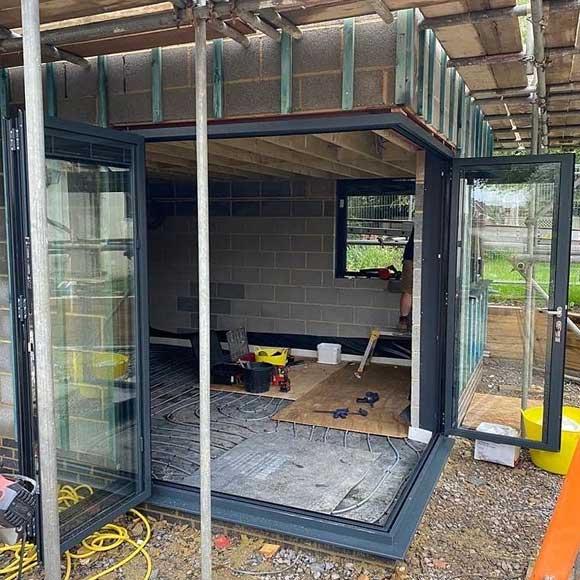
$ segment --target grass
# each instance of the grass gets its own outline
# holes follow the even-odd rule
[[[364,269],[386,267],[393,265],[401,271],[402,265],[403,247],[383,246],[375,246],[349,245],[347,249],[347,271],[352,272],[356,272]]]
[[[497,252],[484,257],[484,279],[491,281],[491,290],[490,301],[503,304],[520,303],[525,300],[525,282],[521,275],[515,271],[509,259],[511,253],[505,252]],[[392,264],[401,270],[402,266],[403,247],[360,246],[350,245],[347,251],[347,269],[350,273],[369,268],[386,267]],[[569,297],[569,305],[571,309],[580,309],[580,263],[571,263]],[[535,272],[535,278],[544,289],[548,290],[550,270],[547,262],[536,263]]]
[[[501,303],[522,302],[525,297],[525,282],[522,276],[514,270],[509,258],[510,253],[495,253],[484,258],[484,268],[483,275],[484,279],[491,281],[492,292],[490,298],[492,302]],[[572,263],[570,272],[569,301],[570,308],[580,307],[580,264]],[[546,262],[540,262],[535,265],[535,279],[544,289],[549,290],[550,265]]]

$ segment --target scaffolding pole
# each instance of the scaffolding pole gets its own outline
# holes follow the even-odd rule
[[[198,268],[199,304],[199,351],[200,427],[200,508],[201,530],[201,580],[212,580],[211,489],[211,478],[210,391],[210,299],[209,228],[208,177],[207,95],[207,22],[209,15],[207,0],[197,0],[197,6],[194,10],[195,30],[195,77],[196,123],[197,190]]]
[[[26,118],[26,151],[28,166],[28,186],[30,221],[31,261],[33,276],[33,294],[34,346],[38,424],[41,503],[41,523],[45,580],[61,579],[59,517],[57,499],[57,467],[54,395],[52,369],[52,352],[49,281],[48,233],[46,187],[46,170],[44,136],[44,118],[42,88],[39,0],[21,0],[23,37],[24,79]]]

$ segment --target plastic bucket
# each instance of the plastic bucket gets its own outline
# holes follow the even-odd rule
[[[273,370],[274,368],[272,364],[256,362],[257,363],[251,363],[244,369],[244,379],[245,391],[252,393],[261,393],[269,391],[272,379]]]
[[[258,347],[255,352],[256,361],[259,362],[267,363],[278,366],[285,366],[287,363],[289,350],[286,348],[280,348]]]
[[[535,465],[547,471],[558,474],[564,475],[568,472],[572,459],[580,438],[580,431],[568,429],[563,425],[560,451],[554,452],[530,449],[531,459]],[[543,415],[543,407],[533,407],[521,412],[522,413],[526,438],[537,441],[542,441]],[[580,425],[580,408],[568,406],[564,406],[562,410],[563,412],[563,418],[567,418],[574,423]]]

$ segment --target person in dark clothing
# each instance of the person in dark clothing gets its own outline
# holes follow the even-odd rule
[[[401,282],[402,290],[400,301],[400,307],[399,330],[403,332],[409,332],[411,329],[411,317],[412,303],[413,281],[414,240],[414,229],[413,229],[404,249],[403,260],[403,265]]]

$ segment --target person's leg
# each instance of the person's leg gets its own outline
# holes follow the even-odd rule
[[[411,312],[412,306],[412,294],[405,292],[401,293],[400,306],[400,314],[401,318],[407,318]]]
[[[413,260],[405,260],[403,263],[403,267],[401,280],[402,292],[400,300],[400,307],[399,330],[404,331],[409,331],[411,326],[410,315],[411,317],[412,303],[413,281]]]

